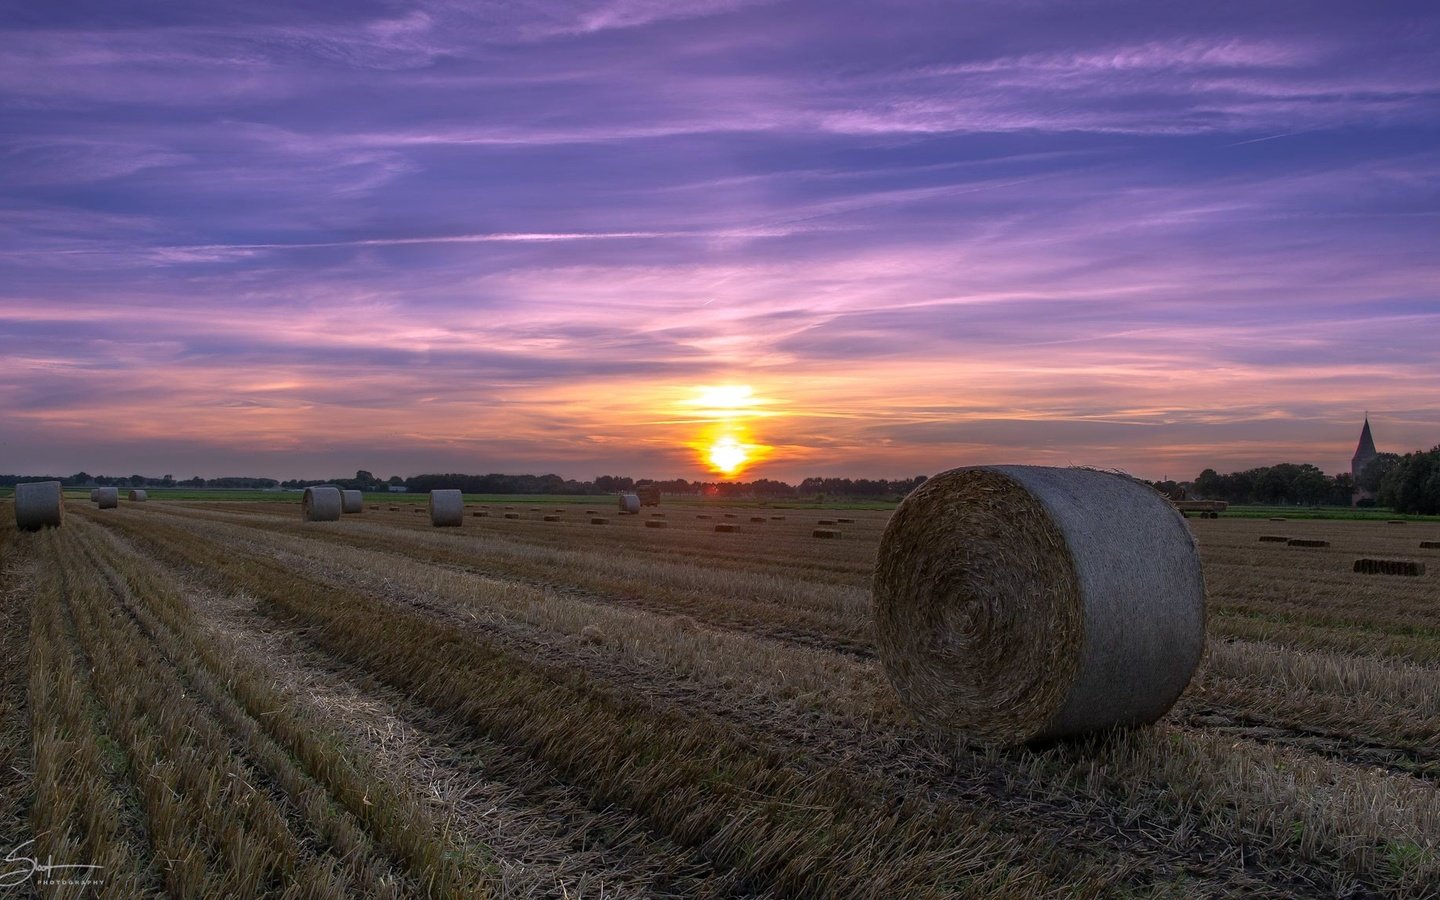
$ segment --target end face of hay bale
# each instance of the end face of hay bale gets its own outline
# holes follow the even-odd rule
[[[1361,558],[1356,560],[1353,566],[1353,572],[1363,574],[1375,574],[1417,577],[1424,575],[1426,570],[1425,564],[1419,561],[1366,558]]]
[[[812,531],[812,538],[829,539],[838,539],[843,535],[840,531],[835,529],[817,528]]]
[[[560,516],[551,514],[552,515],[545,515],[542,517],[544,522],[556,522],[560,521]]]
[[[590,519],[590,524],[595,525],[603,525],[608,524],[609,519],[598,517]]]
[[[133,489],[128,492],[128,500],[132,502],[147,502],[148,498],[146,490],[140,489]]]
[[[877,648],[886,672],[902,699],[920,720],[986,743],[1015,744],[1155,721],[1171,707],[1195,673],[1205,645],[1205,592],[1197,546],[1179,511],[1152,488],[1124,476],[1094,470],[1017,466],[955,469],[932,478],[902,501],[882,537],[874,584]]]
[[[714,531],[718,533],[733,533],[737,531],[737,525],[721,523],[714,526]]]
[[[15,484],[14,509],[17,527],[21,530],[32,531],[47,527],[62,527],[64,516],[63,487],[60,481],[23,482]]]
[[[431,490],[428,500],[428,508],[432,527],[457,527],[463,525],[464,513],[463,493],[457,489]]]
[[[644,522],[646,528],[667,528],[668,523],[662,520],[651,519]]]
[[[1313,539],[1291,539],[1286,542],[1288,546],[1304,548],[1322,548],[1329,547],[1331,543],[1327,540]]]
[[[339,521],[343,510],[343,499],[339,489],[331,486],[313,486],[305,488],[302,500],[302,515],[305,521]]]
[[[1262,535],[1258,537],[1259,542],[1282,543],[1288,542],[1288,537],[1276,535]]]
[[[344,490],[341,492],[342,498],[342,514],[357,514],[363,512],[363,493],[358,490]]]
[[[641,501],[637,494],[629,493],[631,494],[621,494],[618,498],[618,507],[621,512],[632,514],[638,514],[641,510]]]
[[[96,490],[96,503],[99,509],[113,509],[118,508],[119,502],[119,493],[118,488],[112,487],[103,487]]]

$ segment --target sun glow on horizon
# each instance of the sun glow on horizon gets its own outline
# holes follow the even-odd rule
[[[710,465],[717,471],[726,475],[733,475],[739,472],[748,460],[749,453],[745,446],[732,436],[727,435],[719,438],[709,447],[707,458]]]
[[[688,415],[699,419],[700,429],[688,446],[694,450],[700,462],[711,472],[724,478],[735,478],[768,456],[772,448],[752,440],[748,430],[751,420],[775,415],[758,408],[773,401],[757,396],[752,386],[740,384],[696,386],[690,398],[678,402]]]

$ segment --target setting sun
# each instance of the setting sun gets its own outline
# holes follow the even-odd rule
[[[729,475],[734,474],[747,462],[749,454],[746,447],[733,437],[725,436],[714,442],[710,447],[708,453],[708,460],[712,467],[719,472]]]

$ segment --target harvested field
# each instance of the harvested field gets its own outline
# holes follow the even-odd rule
[[[1427,896],[1440,875],[1440,573],[1385,579],[1353,572],[1354,559],[1414,555],[1417,539],[1440,541],[1440,524],[1289,520],[1294,539],[1329,543],[1306,551],[1260,540],[1268,521],[1193,519],[1209,588],[1209,651],[1179,705],[1154,727],[1043,747],[980,751],[919,729],[900,705],[873,656],[869,579],[887,511],[856,511],[843,540],[813,540],[814,518],[797,515],[748,530],[688,516],[477,520],[452,530],[389,508],[316,526],[286,503],[149,501],[144,509],[73,506],[63,528],[19,533],[7,504],[0,514],[0,648],[11,665],[0,671],[0,844],[35,840],[35,857],[97,865],[111,894],[370,896],[967,896]],[[704,515],[741,515],[706,504]]]

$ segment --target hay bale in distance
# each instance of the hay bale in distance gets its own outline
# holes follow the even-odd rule
[[[1257,539],[1261,542],[1272,542],[1285,543],[1289,540],[1287,536],[1273,535],[1262,535]]]
[[[632,493],[628,494],[621,494],[618,498],[618,507],[621,512],[632,514],[638,514],[641,510],[641,502],[638,495]]]
[[[724,513],[723,516],[728,519],[733,519],[738,517],[738,514],[732,513]]]
[[[556,522],[560,521],[560,516],[552,514],[550,515],[545,515],[542,517],[544,522]]]
[[[103,487],[96,490],[96,502],[99,509],[113,509],[118,508],[119,502],[119,493],[118,488],[112,487]]]
[[[755,523],[764,523],[768,521],[766,517],[762,516],[754,516],[750,518],[750,522]]]
[[[62,527],[64,516],[63,487],[60,481],[21,482],[15,485],[14,506],[16,525],[20,530],[34,531],[47,527]]]
[[[99,488],[91,489],[89,498],[91,502],[95,502],[98,500]]]
[[[363,512],[364,501],[362,492],[358,490],[342,490],[342,514],[357,514]]]
[[[769,519],[777,521],[783,521],[787,518],[782,515],[780,516],[770,516]]]
[[[816,521],[818,525],[832,525],[836,524],[836,521],[831,519],[821,519]]]
[[[1307,548],[1318,548],[1329,547],[1331,543],[1327,540],[1313,539],[1290,539],[1286,542],[1288,546]]]
[[[840,524],[854,524],[856,520],[852,518],[838,518],[836,521]]]
[[[339,489],[331,486],[312,486],[305,489],[302,498],[302,515],[305,521],[339,521],[343,510],[343,499]]]
[[[1387,520],[1387,524],[1399,525],[1403,525],[1407,524],[1407,520]]]
[[[484,511],[473,511],[470,516],[479,518],[488,516],[488,513]]]
[[[665,518],[666,514],[663,512],[651,512],[650,515],[653,518]]]
[[[718,533],[735,533],[738,529],[736,525],[724,523],[715,524],[714,531]]]
[[[812,531],[812,538],[829,539],[838,539],[842,537],[842,532],[836,529],[817,528]]]
[[[712,517],[708,514],[697,514],[697,520],[707,520]]]
[[[146,491],[142,489],[133,489],[128,492],[128,500],[131,502],[148,502],[148,496]]]
[[[463,493],[457,489],[431,490],[428,500],[428,508],[432,527],[457,527],[463,525],[464,513]]]
[[[1272,517],[1268,520],[1271,522],[1282,522],[1289,521],[1284,517]]]
[[[665,528],[669,525],[666,521],[654,519],[649,519],[644,522],[645,527],[650,528]]]
[[[1419,561],[1367,558],[1358,558],[1353,565],[1353,572],[1363,574],[1374,574],[1408,576],[1414,577],[1424,575],[1426,570],[1425,564]]]
[[[877,650],[891,683],[918,719],[982,743],[1015,744],[1154,722],[1174,704],[1198,667],[1205,641],[1205,589],[1197,546],[1179,511],[1153,488],[1124,476],[1096,470],[1019,466],[957,468],[932,478],[902,501],[883,534],[874,581]]]
[[[608,519],[600,517],[590,518],[590,524],[595,525],[603,525],[608,524]]]
[[[1420,541],[1420,549],[1440,549],[1440,541]]]
[[[503,518],[508,519],[515,520],[521,518],[519,513],[510,512],[512,513],[505,513]]]

